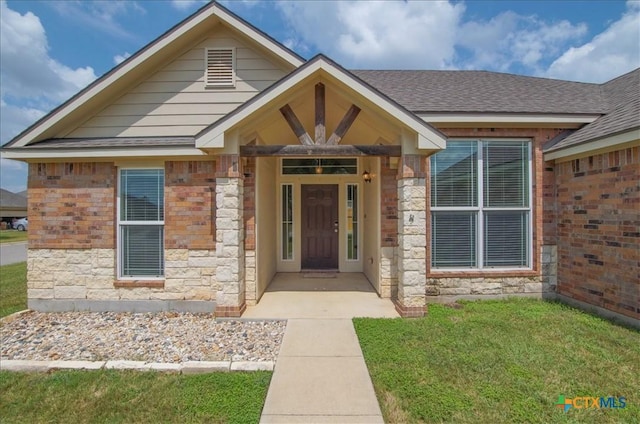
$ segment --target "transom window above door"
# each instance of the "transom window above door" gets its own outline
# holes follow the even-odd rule
[[[322,174],[333,175],[337,174],[348,175],[357,175],[357,158],[326,158],[320,159],[296,158],[294,159],[282,159],[282,175],[301,175]]]

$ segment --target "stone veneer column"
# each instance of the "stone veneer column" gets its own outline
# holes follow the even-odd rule
[[[402,165],[399,170],[397,187],[398,193],[398,254],[397,258],[398,280],[398,294],[395,302],[397,311],[404,317],[419,317],[424,316],[426,309],[426,177],[424,169],[425,158],[417,155],[403,155],[402,160]]]
[[[243,177],[239,155],[223,155],[216,158],[216,254],[217,258],[216,279],[219,288],[216,295],[216,315],[223,317],[240,317],[246,308],[245,295],[245,263],[244,240],[243,205]]]

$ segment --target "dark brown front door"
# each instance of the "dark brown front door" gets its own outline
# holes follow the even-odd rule
[[[302,269],[338,269],[338,185],[301,185],[302,197]]]

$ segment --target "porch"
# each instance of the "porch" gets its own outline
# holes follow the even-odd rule
[[[327,273],[324,277],[319,274],[293,273],[277,273],[256,306],[248,306],[242,317],[247,318],[288,319],[298,318],[303,319],[350,319],[354,317],[399,317],[391,298],[380,298],[363,273]]]

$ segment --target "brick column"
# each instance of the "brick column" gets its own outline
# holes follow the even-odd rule
[[[216,278],[218,289],[216,296],[216,315],[222,317],[240,317],[246,308],[245,297],[245,263],[244,240],[243,203],[243,179],[242,168],[239,156],[235,155],[223,155],[216,158],[216,255],[217,259]]]
[[[402,165],[399,170],[397,186],[398,194],[398,256],[397,260],[398,276],[398,294],[395,300],[396,309],[402,317],[422,317],[426,312],[426,189],[425,158],[418,155],[403,155],[402,160]]]

